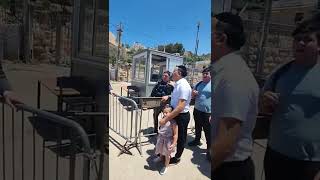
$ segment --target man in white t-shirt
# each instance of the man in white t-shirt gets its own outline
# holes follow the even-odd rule
[[[212,179],[217,180],[233,180],[235,179],[250,180],[255,180],[254,169],[254,165],[251,157],[253,145],[252,132],[255,126],[256,118],[258,111],[259,88],[253,75],[239,52],[240,48],[244,45],[245,41],[244,32],[241,19],[238,15],[234,15],[230,13],[223,13],[214,15],[212,24],[214,32],[213,37],[213,58],[215,61],[213,65],[212,80],[213,85],[212,108],[213,116],[211,121],[212,143],[211,149],[212,161]]]
[[[184,150],[187,136],[187,130],[188,124],[190,120],[190,113],[189,113],[191,97],[191,87],[190,85],[185,78],[187,75],[187,70],[185,66],[181,65],[175,68],[173,72],[172,78],[175,82],[174,89],[171,95],[171,98],[170,105],[175,109],[170,113],[171,114],[160,120],[160,125],[163,125],[168,121],[173,119],[176,120],[178,127],[178,132],[177,151],[175,155],[175,157],[170,158],[170,164],[176,164],[180,162],[180,158]],[[169,97],[170,96],[163,96],[163,101],[166,101]]]

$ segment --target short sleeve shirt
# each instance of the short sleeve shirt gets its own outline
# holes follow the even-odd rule
[[[202,81],[195,86],[197,91],[198,91],[198,94],[195,98],[195,103],[194,107],[199,111],[206,113],[211,113],[211,81],[207,83],[206,83]]]
[[[190,85],[185,78],[182,78],[175,83],[173,93],[172,91],[170,105],[174,108],[176,108],[180,99],[186,100],[186,105],[184,109],[181,113],[184,113],[189,112],[190,107],[191,95],[191,87]]]
[[[213,120],[211,121],[212,131],[212,139],[214,141],[218,133],[218,129],[221,118],[234,118],[242,122],[240,134],[234,148],[234,151],[225,161],[241,161],[246,159],[251,155],[253,146],[252,132],[255,126],[256,118],[258,110],[259,87],[252,73],[243,59],[238,52],[234,52],[223,57],[213,65],[213,90],[214,92],[212,97],[213,109]]]
[[[279,103],[273,114],[270,126],[270,131],[268,140],[268,144],[271,149],[293,159],[309,161],[320,161],[320,107],[320,65],[319,63],[312,67],[307,68],[293,63],[288,70],[282,73],[276,82],[274,88],[275,92],[280,94],[279,99]],[[271,87],[273,76],[272,74],[265,84],[264,91],[274,89]]]

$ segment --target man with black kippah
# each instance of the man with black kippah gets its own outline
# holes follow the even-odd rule
[[[171,98],[170,104],[174,109],[170,114],[159,121],[160,125],[164,125],[168,121],[174,119],[178,126],[178,130],[177,151],[175,157],[170,158],[170,164],[176,164],[180,162],[180,159],[184,150],[187,136],[187,130],[188,124],[190,120],[190,113],[189,113],[191,97],[191,86],[185,78],[187,75],[187,70],[185,66],[179,65],[174,69],[173,73],[172,78],[175,82],[174,89],[172,93]],[[167,96],[163,96],[162,100],[167,101],[169,97]]]
[[[255,180],[254,165],[251,156],[253,145],[252,134],[255,124],[258,108],[259,89],[256,81],[252,73],[238,50],[245,44],[245,37],[241,18],[237,15],[230,13],[221,13],[212,17],[213,32],[212,47],[213,51],[212,53],[214,61],[212,75],[213,90],[212,99],[212,108],[211,130],[212,144],[211,146],[212,166],[211,178],[215,180]]]

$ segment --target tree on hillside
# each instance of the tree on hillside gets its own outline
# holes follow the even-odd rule
[[[191,52],[185,55],[184,56],[184,62],[186,63],[190,63],[200,61],[210,61],[211,55],[210,53],[206,54],[199,55],[197,56]]]
[[[109,44],[109,63],[113,64],[111,65],[113,66],[115,65],[117,57],[117,47],[111,44]]]
[[[174,43],[176,44],[171,43],[170,44],[164,45],[159,45],[158,48],[159,51],[164,51],[164,47],[165,48],[165,52],[172,53],[180,53],[178,54],[183,55],[185,51],[184,46],[183,48],[183,44],[179,43]]]

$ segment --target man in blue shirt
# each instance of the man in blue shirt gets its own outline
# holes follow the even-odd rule
[[[207,158],[210,159],[209,153],[210,145],[210,127],[209,118],[211,114],[211,81],[210,68],[205,68],[202,72],[203,78],[202,76],[202,81],[196,84],[196,85],[192,92],[192,98],[194,98],[195,99],[194,112],[193,112],[195,124],[195,139],[187,144],[190,146],[192,146],[201,145],[200,141],[202,129],[204,129],[207,146]]]

